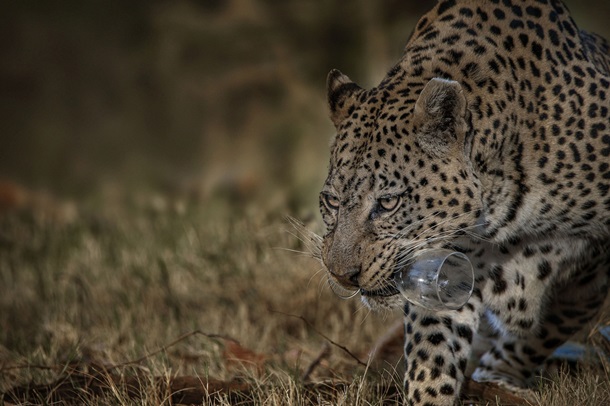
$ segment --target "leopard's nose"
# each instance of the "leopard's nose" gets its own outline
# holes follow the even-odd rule
[[[360,287],[358,280],[359,274],[360,276],[361,271],[360,267],[352,267],[344,271],[335,272],[337,271],[331,271],[331,273],[336,280],[343,286],[347,288]]]

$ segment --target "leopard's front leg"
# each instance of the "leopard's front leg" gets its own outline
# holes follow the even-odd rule
[[[404,385],[407,405],[453,405],[458,398],[471,348],[473,336],[478,329],[480,302],[478,298],[473,297],[462,309],[456,310],[431,311],[415,305],[405,304],[404,310],[405,320],[405,353],[406,371],[404,379]]]

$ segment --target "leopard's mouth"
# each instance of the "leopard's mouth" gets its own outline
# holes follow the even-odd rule
[[[341,298],[346,299],[350,299],[359,294],[363,297],[374,298],[385,298],[395,296],[401,292],[393,285],[387,285],[381,288],[375,289],[353,288],[351,289],[343,286],[336,281],[329,279],[331,291]]]
[[[378,289],[372,289],[368,290],[362,288],[359,290],[362,302],[369,308],[373,310],[380,309],[390,309],[388,310],[399,308],[404,305],[403,297],[395,286],[391,285],[387,285]]]
[[[392,285],[388,285],[380,289],[372,290],[367,290],[360,287],[360,295],[368,297],[381,297],[379,298],[395,296],[400,293],[396,287]]]

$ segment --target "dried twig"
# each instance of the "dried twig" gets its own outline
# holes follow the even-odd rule
[[[54,365],[50,366],[46,365],[24,364],[20,365],[12,365],[4,366],[0,367],[0,373],[6,371],[24,369],[28,369],[49,370],[62,370],[66,367],[64,366]]]
[[[272,312],[299,319],[301,320],[315,332],[331,344],[342,350],[346,353],[357,362],[360,366],[368,367],[368,365],[360,360],[357,356],[352,353],[349,349],[342,345],[337,343],[319,331],[306,319],[302,316],[290,314],[275,310],[271,310]]]
[[[487,382],[481,383],[475,381],[471,379],[466,379],[462,387],[462,399],[466,399],[468,404],[474,404],[472,398],[477,398],[481,400],[483,404],[489,404],[490,401],[500,401],[500,404],[508,406],[531,406],[531,403],[521,397],[511,393],[494,383]]]
[[[163,346],[156,350],[136,359],[117,364],[101,366],[101,369],[108,371],[125,366],[137,364],[153,356],[165,351],[188,338],[197,335],[201,335],[213,339],[219,339],[225,341],[229,341],[239,345],[239,341],[229,336],[220,334],[208,333],[198,330],[183,334],[173,341]],[[35,365],[31,364],[17,365],[12,365],[0,367],[0,372],[11,370],[22,369],[58,370],[64,371],[74,363],[67,365]]]
[[[229,336],[219,334],[207,333],[199,330],[195,330],[184,334],[168,344],[165,345],[156,350],[145,355],[135,360],[128,361],[123,363],[113,365],[105,368],[109,370],[129,365],[137,364],[153,356],[166,351],[170,348],[190,337],[197,335],[201,335],[213,339],[219,339],[225,341],[229,341],[234,343],[240,345],[237,340]]]
[[[323,359],[327,358],[330,354],[330,347],[328,342],[324,342],[322,349],[318,355],[309,365],[304,374],[302,378],[304,382],[308,380],[311,374],[320,363]]]

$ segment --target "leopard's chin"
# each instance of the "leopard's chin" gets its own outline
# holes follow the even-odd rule
[[[399,293],[387,296],[368,295],[365,290],[364,292],[361,292],[361,300],[363,304],[372,310],[386,310],[403,309],[405,300]]]

